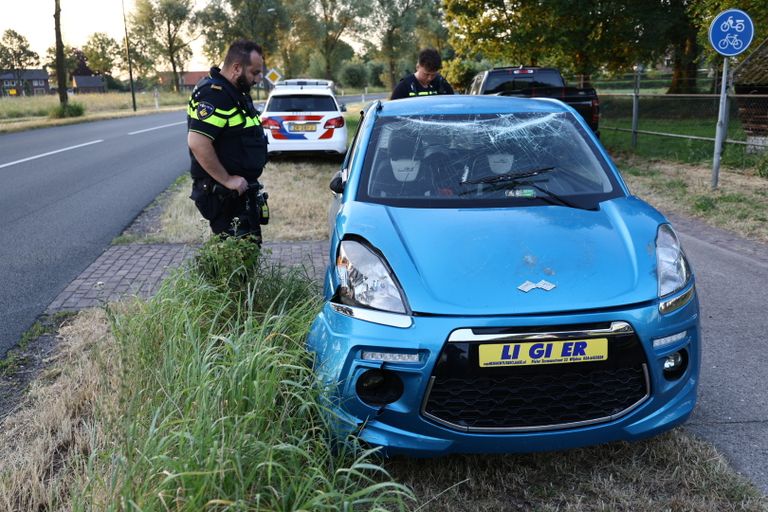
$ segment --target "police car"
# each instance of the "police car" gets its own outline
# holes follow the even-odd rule
[[[333,82],[325,80],[299,79],[291,79],[277,83],[269,97],[261,116],[262,124],[268,138],[268,153],[275,154],[298,152],[318,152],[339,155],[346,153],[347,141],[347,129],[343,114],[346,109],[337,100],[333,92]]]
[[[674,230],[663,214],[631,194],[597,137],[578,113],[558,100],[479,96],[435,96],[373,104],[367,109],[342,168],[330,184],[336,195],[332,216],[329,264],[324,277],[324,305],[312,325],[307,346],[315,355],[316,372],[326,390],[340,439],[350,432],[390,453],[427,456],[457,452],[485,453],[554,450],[655,435],[685,421],[695,407],[700,364],[699,308],[694,276]]]

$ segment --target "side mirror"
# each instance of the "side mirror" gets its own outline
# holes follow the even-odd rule
[[[329,186],[332,192],[339,194],[342,194],[344,190],[344,183],[342,179],[342,171],[337,171],[334,175]]]
[[[344,104],[340,104],[339,107],[341,112],[346,112],[347,110],[346,105]]]

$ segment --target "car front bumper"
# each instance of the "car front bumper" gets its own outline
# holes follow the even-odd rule
[[[695,292],[692,299],[678,310],[664,315],[660,314],[657,302],[607,311],[519,317],[464,317],[412,316],[408,327],[385,325],[356,318],[327,303],[313,324],[307,347],[316,354],[316,371],[321,382],[330,389],[340,433],[357,432],[363,441],[380,446],[389,454],[403,453],[415,456],[431,456],[452,453],[497,453],[559,450],[620,440],[635,440],[655,435],[685,421],[695,406],[700,360],[700,334],[698,301]],[[647,393],[638,401],[618,414],[597,420],[531,428],[489,429],[462,428],[434,417],[425,407],[439,365],[444,365],[452,333],[468,329],[516,329],[560,332],[562,326],[606,325],[615,322],[630,324],[642,355]],[[402,382],[402,394],[394,401],[385,405],[369,405],[359,395],[358,381],[365,372],[376,369],[385,370]],[[685,353],[686,367],[679,375],[665,376],[664,363],[668,356],[676,352]],[[416,362],[370,360],[362,358],[364,353],[418,354]],[[577,367],[580,372],[594,362],[546,366]],[[491,386],[490,398],[505,393],[504,387]],[[654,347],[654,340],[673,339],[671,343]],[[483,372],[473,367],[474,374]]]

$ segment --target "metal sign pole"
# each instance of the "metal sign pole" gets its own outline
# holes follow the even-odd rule
[[[637,145],[638,132],[639,104],[640,74],[642,71],[642,66],[638,64],[635,67],[634,88],[632,104],[632,135],[631,144],[633,149],[636,149]]]
[[[729,115],[728,108],[728,83],[729,75],[728,70],[730,57],[734,57],[744,52],[749,46],[754,36],[754,25],[748,14],[738,9],[729,9],[720,13],[713,19],[709,29],[709,41],[713,49],[724,57],[719,109],[713,160],[712,181],[712,190],[717,188],[723,145],[727,135],[727,131]]]
[[[728,77],[729,59],[725,56],[723,64],[723,70],[720,97],[718,123],[717,121],[716,137],[714,149],[712,176],[712,182],[711,186],[713,190],[717,188],[718,182],[723,143],[727,133],[728,119],[727,97],[728,83]]]

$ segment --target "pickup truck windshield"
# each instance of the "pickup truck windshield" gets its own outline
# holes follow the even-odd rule
[[[377,119],[366,152],[358,193],[358,200],[395,206],[463,208],[497,206],[524,206],[553,204],[553,197],[561,204],[588,209],[595,209],[599,202],[623,194],[610,169],[571,113],[516,113],[492,115],[448,115],[385,117]]]
[[[541,88],[564,87],[564,82],[560,73],[556,70],[536,70],[529,74],[523,74],[517,69],[494,70],[488,74],[486,85],[485,83],[484,88],[485,94],[495,94],[503,92],[514,92],[526,90],[533,88]]]

